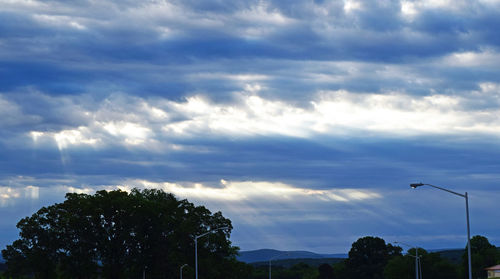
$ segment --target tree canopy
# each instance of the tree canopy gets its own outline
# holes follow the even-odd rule
[[[38,212],[19,221],[17,225],[20,231],[20,238],[1,251],[8,267],[7,275],[15,277],[30,276],[37,278],[140,278],[144,271],[148,278],[179,278],[179,266],[187,263],[190,267],[184,269],[185,274],[192,272],[194,261],[194,237],[219,227],[228,227],[209,234],[198,240],[198,253],[200,278],[242,278],[241,274],[249,272],[248,267],[235,260],[238,248],[231,245],[229,238],[232,227],[230,220],[222,216],[221,212],[212,213],[204,206],[196,206],[186,200],[178,200],[172,195],[159,190],[133,190],[129,193],[122,191],[98,191],[93,195],[68,193],[64,202],[41,208]]]
[[[500,257],[496,247],[490,243],[488,239],[484,236],[476,235],[471,238],[470,242],[471,246],[472,262],[472,278],[487,278],[487,272],[485,268],[492,266],[496,264],[500,261]],[[468,257],[467,250],[466,248],[462,256],[462,277],[467,279],[468,269]]]
[[[346,263],[346,267],[350,278],[383,279],[383,270],[390,258],[401,254],[402,248],[388,244],[386,245],[385,241],[381,238],[377,237],[366,236],[357,240],[357,241],[353,243],[349,253],[349,257]]]

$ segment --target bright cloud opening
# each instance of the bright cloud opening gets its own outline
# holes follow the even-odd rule
[[[125,122],[119,121],[121,122],[114,122],[100,123],[105,130],[113,136],[122,137],[127,144],[134,145],[138,145],[144,143],[148,139],[152,132],[150,128],[141,126],[140,124]],[[161,114],[161,111],[158,110],[157,113]]]
[[[103,107],[93,112],[86,112],[90,120],[87,125],[54,132],[31,131],[29,135],[34,142],[38,142],[47,137],[55,140],[59,149],[85,145],[89,146],[122,144],[128,146],[153,146],[171,149],[172,145],[171,138],[184,138],[230,136],[244,137],[267,136],[281,136],[303,138],[312,138],[323,135],[334,136],[360,136],[367,132],[374,136],[389,137],[406,137],[424,135],[451,135],[481,134],[500,136],[499,111],[492,108],[470,110],[477,102],[477,97],[488,98],[489,103],[500,102],[499,86],[494,83],[482,83],[478,91],[471,92],[470,96],[431,95],[425,96],[413,96],[395,92],[383,94],[357,94],[346,91],[322,91],[305,106],[299,107],[283,101],[266,99],[256,94],[262,88],[257,84],[248,84],[246,92],[239,93],[237,102],[231,103],[216,103],[201,95],[190,96],[184,101],[177,102],[166,100],[151,102],[134,98],[128,108]]]
[[[78,127],[77,129],[67,130],[63,130],[57,133],[52,133],[53,137],[57,143],[59,150],[65,149],[70,145],[96,145],[100,140],[89,135],[92,133],[87,127]],[[48,133],[44,133],[42,134],[37,134],[38,136],[43,135]]]
[[[164,182],[154,182],[143,180],[131,180],[123,183],[129,187],[150,188],[157,188],[185,198],[207,199],[225,201],[262,200],[272,200],[276,201],[281,200],[288,201],[302,199],[306,198],[312,200],[330,202],[334,201],[339,202],[349,202],[381,198],[381,195],[373,191],[364,189],[338,189],[318,190],[300,187],[295,186],[279,182],[255,181],[231,181],[221,180],[220,187],[213,187],[198,183],[184,185],[176,183]]]

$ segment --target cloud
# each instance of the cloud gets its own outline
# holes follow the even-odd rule
[[[406,195],[392,191],[413,180],[453,186],[462,191],[485,191],[497,184],[500,89],[499,1],[484,0],[470,1],[294,1],[182,1],[20,1],[0,0],[0,179],[4,222],[29,214],[41,206],[60,200],[65,191],[91,192],[97,189],[126,189],[124,182],[144,187],[144,182],[161,187],[228,213],[242,229],[235,236],[248,247],[254,247],[257,234],[261,244],[321,248],[325,242],[344,249],[353,238],[371,233],[410,240],[424,224],[438,224],[435,219],[407,211]],[[436,237],[458,235],[463,228],[451,221]],[[422,241],[434,245],[431,229],[422,231]],[[440,210],[426,204],[414,204],[415,208],[428,209],[427,216]],[[24,194],[30,186],[39,188],[39,199]],[[450,247],[463,244],[460,238],[453,237]],[[481,224],[485,231],[494,231],[491,227]]]
[[[10,207],[14,206],[21,200],[38,200],[40,197],[40,187],[31,185],[19,187],[0,186],[0,208]]]
[[[153,188],[161,189],[167,192],[173,193],[182,197],[187,197],[194,198],[198,200],[209,200],[232,201],[252,200],[256,199],[274,202],[282,200],[294,202],[298,200],[310,202],[349,202],[380,198],[379,194],[368,190],[356,189],[344,189],[318,190],[299,187],[278,182],[256,181],[232,181],[220,180],[220,187],[211,187],[197,183],[189,187],[174,183],[164,182],[155,182],[138,180],[123,182],[130,187]]]
[[[59,98],[50,98],[50,107],[71,107],[71,110],[58,109],[60,119],[70,119],[79,114],[83,117],[79,120],[52,127],[47,131],[42,124],[27,126],[27,135],[39,142],[52,137],[61,149],[77,145],[101,146],[121,144],[126,146],[167,145],[181,138],[213,137],[218,138],[223,136],[250,137],[268,135],[314,139],[322,135],[337,136],[349,135],[359,137],[368,132],[373,136],[394,138],[430,135],[451,135],[468,137],[477,134],[498,137],[498,121],[499,116],[493,102],[498,103],[500,97],[497,93],[499,85],[492,83],[482,84],[479,91],[471,92],[470,96],[456,96],[434,95],[418,97],[402,93],[382,94],[356,94],[345,91],[327,91],[318,93],[309,106],[298,107],[283,101],[266,99],[257,95],[260,90],[259,84],[247,84],[247,93],[237,95],[237,103],[216,103],[201,95],[192,96],[178,102],[160,98],[146,99],[125,95],[113,95],[97,104],[91,109],[89,104],[77,104],[65,97]],[[19,114],[14,119],[21,119],[21,111],[16,103],[4,101],[6,107],[12,109],[11,114]],[[32,117],[37,119],[42,123],[54,122],[50,120],[51,115],[40,114]],[[483,95],[482,100],[489,97],[489,102],[481,107],[475,97]]]
[[[40,118],[34,115],[27,115],[22,112],[22,107],[15,103],[7,99],[0,95],[0,127],[7,129],[9,128],[12,129],[19,125],[34,124],[40,121]]]

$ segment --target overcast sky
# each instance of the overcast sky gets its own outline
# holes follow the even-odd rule
[[[426,186],[412,191],[408,184],[421,181],[470,195],[471,233],[486,236],[493,244],[500,245],[498,202],[500,198],[500,0],[353,1],[305,0],[301,1],[177,0],[150,1],[74,0],[70,1],[0,0],[0,249],[17,238],[16,222],[44,206],[63,201],[65,192],[92,193],[101,189],[160,188],[230,218],[235,228],[230,239],[243,250],[269,248],[344,254],[357,238],[369,235],[416,245],[429,249],[466,247],[465,199]]]

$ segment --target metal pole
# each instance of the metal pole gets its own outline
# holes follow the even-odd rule
[[[195,278],[198,279],[198,268],[197,253],[197,237],[195,237]]]
[[[419,182],[421,183],[416,183],[410,184],[410,187],[415,188],[426,185],[435,188],[454,194],[462,197],[465,198],[466,202],[466,209],[467,229],[467,233],[468,239],[467,238],[468,259],[468,267],[469,279],[472,279],[472,272],[471,255],[470,234],[469,212],[468,203],[468,193],[462,194],[453,191],[437,186],[430,184],[423,183]]]
[[[271,279],[271,260],[269,260],[269,279]]]
[[[289,255],[290,253],[291,252],[286,252],[281,254],[280,254],[273,257],[269,259],[269,279],[271,279],[271,261],[276,258],[281,257],[283,255]]]
[[[418,258],[419,272],[419,278],[422,279],[423,279],[422,274],[422,269],[421,260],[422,259]]]
[[[229,227],[221,227],[209,231],[205,233],[194,237],[195,243],[195,278],[198,279],[198,268],[197,251],[197,239],[214,232],[220,230],[225,229],[229,229]]]
[[[180,269],[180,279],[184,278],[183,277],[182,271],[184,267],[188,266],[188,264],[185,264],[181,266]]]
[[[416,279],[421,279],[421,276],[419,276],[419,259],[420,259],[418,255],[418,248],[417,246],[413,246],[409,244],[403,242],[397,241],[393,242],[396,244],[402,244],[408,247],[416,249],[415,250],[416,255],[414,256],[413,256],[408,253],[410,256],[415,257],[415,265]],[[409,253],[409,250],[408,251]]]
[[[472,279],[472,275],[471,258],[471,252],[470,235],[470,231],[469,214],[468,197],[468,193],[466,192],[465,191],[466,209],[467,227],[468,245],[467,243],[468,251],[468,263],[469,279]]]
[[[416,277],[416,279],[419,279],[419,271],[418,264],[419,260],[418,255],[418,249],[419,248],[415,247],[416,256],[415,261]]]

